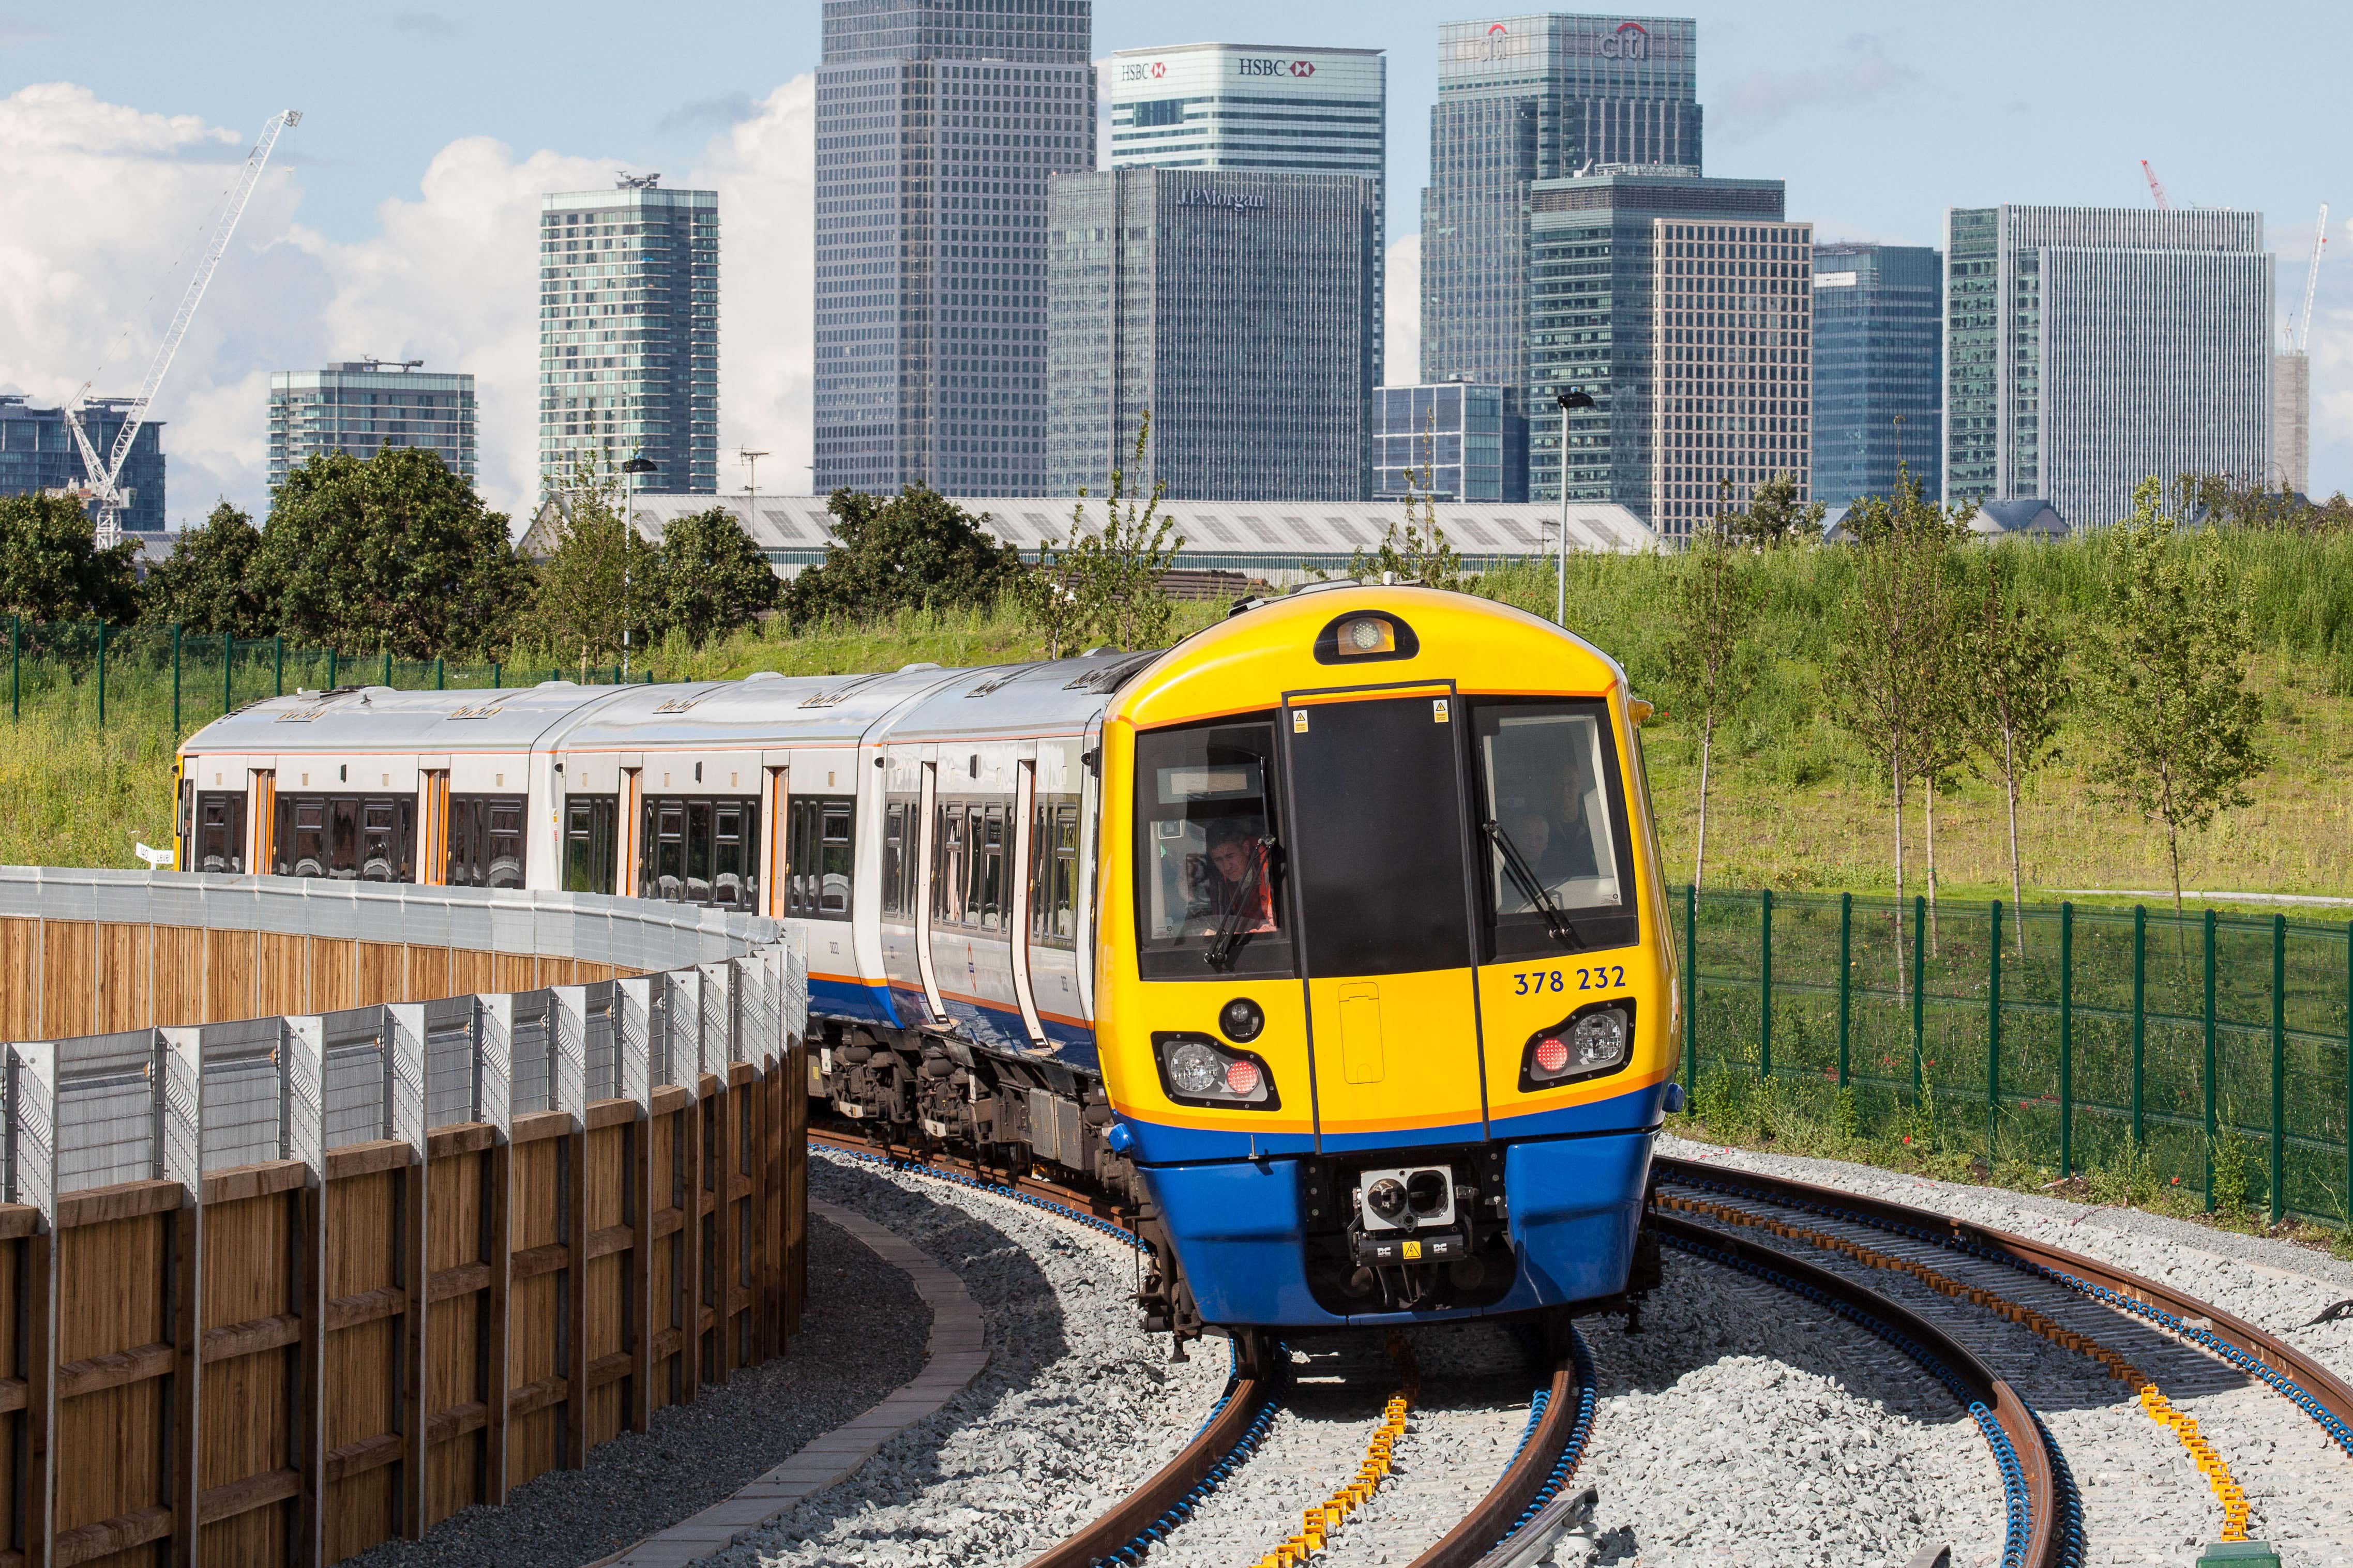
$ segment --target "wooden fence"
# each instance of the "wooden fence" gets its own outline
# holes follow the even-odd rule
[[[0,1035],[38,1036],[5,1047],[5,1205],[0,1205],[0,1564],[325,1564],[505,1493],[733,1373],[782,1352],[798,1321],[805,1255],[805,972],[771,922],[618,900],[187,877],[31,876],[0,868]],[[211,919],[250,915],[248,928],[129,920],[134,881],[153,906],[195,892]],[[258,997],[287,1006],[280,1016],[221,1019]],[[480,977],[516,991],[432,995]],[[136,1026],[61,1037],[58,1024]]]

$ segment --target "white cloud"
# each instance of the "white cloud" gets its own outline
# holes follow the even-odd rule
[[[1420,306],[1420,242],[1419,234],[1402,237],[1389,243],[1386,254],[1384,289],[1384,380],[1388,385],[1409,384],[1419,381],[1419,335]]]
[[[298,221],[302,174],[276,163],[257,192],[155,405],[165,427],[173,523],[199,520],[220,495],[259,513],[267,504],[264,435],[268,373],[376,354],[476,374],[480,489],[491,505],[521,517],[536,497],[537,220],[543,193],[606,185],[613,162],[543,150],[522,156],[487,137],[446,145],[423,172],[415,195],[381,203],[374,233],[349,242],[331,240]],[[169,320],[250,133],[102,102],[84,87],[46,83],[0,100],[0,379],[46,402],[64,398],[96,374],[100,395],[133,391]],[[706,149],[703,167],[680,184],[717,189],[722,208],[722,439],[774,453],[761,467],[762,489],[803,489],[808,458],[814,80],[806,75],[780,87]],[[299,148],[300,127],[280,147]]]
[[[1884,41],[1873,34],[1857,34],[1845,40],[1837,57],[1824,64],[1789,71],[1757,70],[1735,79],[1710,97],[1710,128],[1736,141],[1757,135],[1803,111],[1814,108],[1858,108],[1922,86],[1920,72],[1888,55]]]

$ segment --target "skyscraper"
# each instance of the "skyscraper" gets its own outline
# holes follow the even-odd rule
[[[1903,467],[1933,501],[1939,497],[1942,258],[1934,248],[1839,242],[1814,246],[1813,396],[1813,498],[1837,508],[1862,496],[1891,494]]]
[[[272,373],[268,414],[268,475],[272,492],[283,484],[290,470],[323,453],[344,452],[364,459],[384,447],[417,447],[431,450],[470,484],[476,478],[476,405],[473,375],[461,373],[427,373],[415,362],[347,362],[321,371]]]
[[[1569,499],[1621,503],[1662,534],[1678,537],[1719,509],[1719,481],[1729,479],[1736,504],[1777,473],[1794,474],[1803,494],[1810,468],[1810,226],[1785,221],[1782,182],[1704,178],[1692,173],[1618,171],[1537,183],[1530,192],[1528,289],[1530,500],[1557,500],[1563,491],[1561,394],[1579,391],[1594,404],[1567,414]]]
[[[1029,495],[1043,489],[1046,468],[1047,210],[1050,178],[1093,168],[1094,111],[1090,0],[970,0],[955,8],[924,0],[826,0],[817,94],[815,490],[846,486],[885,493],[914,482],[951,494]]]
[[[1525,501],[1526,454],[1510,445],[1511,424],[1505,419],[1506,389],[1490,384],[1457,383],[1380,387],[1372,394],[1373,500],[1396,500],[1425,497],[1449,502]]]
[[[1949,211],[1946,300],[1945,495],[1948,500],[2044,499],[2075,529],[2105,526],[2130,514],[2133,487],[2150,475],[2168,483],[2182,473],[2229,475],[2242,487],[2272,472],[2274,267],[2263,247],[2261,214],[2229,210],[2007,205]]]
[[[2309,493],[2309,460],[2310,361],[2305,349],[2295,348],[2276,352],[2274,360],[2274,458],[2268,480],[2269,489],[2298,494]]]
[[[1603,165],[1665,165],[1697,173],[1702,163],[1702,115],[1696,98],[1696,24],[1686,19],[1536,15],[1440,24],[1438,101],[1431,110],[1431,178],[1421,195],[1421,381],[1467,380],[1527,386],[1527,201],[1531,184]]]
[[[1386,56],[1379,50],[1250,46],[1208,43],[1114,52],[1110,62],[1111,166],[1283,171],[1357,175],[1373,181],[1375,194],[1376,279],[1374,320],[1381,320],[1379,245],[1385,244]],[[1377,378],[1381,346],[1377,331],[1374,345]]]
[[[22,395],[0,395],[0,495],[12,495],[84,485],[90,477],[61,407],[36,407]],[[166,459],[161,446],[164,422],[150,418],[143,423],[125,459],[118,482],[130,495],[130,504],[121,518],[124,531],[153,532],[165,529]],[[110,397],[87,400],[79,411],[85,433],[102,463],[110,455],[134,398]]]
[[[713,494],[717,489],[718,213],[714,192],[660,189],[645,176],[622,179],[613,190],[553,194],[543,197],[541,235],[540,470],[543,489],[565,481],[578,457],[589,455],[615,468],[638,455],[657,465],[646,489]]]
[[[1369,481],[1368,405],[1378,323],[1371,310],[1377,254],[1373,182],[1354,175],[1130,168],[1055,180],[1050,250],[1049,493],[1103,492],[1113,465],[1125,466],[1132,489],[1164,483],[1170,499],[1361,500]],[[1152,415],[1145,473],[1134,471],[1133,446],[1145,411]]]

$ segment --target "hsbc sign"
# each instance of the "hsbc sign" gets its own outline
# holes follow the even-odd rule
[[[1239,57],[1234,59],[1235,75],[1245,78],[1288,78],[1301,79],[1312,77],[1316,69],[1314,61],[1300,58],[1285,59],[1264,57]]]

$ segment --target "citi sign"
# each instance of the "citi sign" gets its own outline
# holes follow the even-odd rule
[[[1314,63],[1307,59],[1282,59],[1268,58],[1242,57],[1234,60],[1236,75],[1246,78],[1272,78],[1288,77],[1297,79],[1312,78],[1316,68]]]
[[[1641,60],[1648,58],[1648,32],[1641,24],[1630,21],[1622,24],[1612,32],[1602,37],[1598,45],[1598,51],[1603,58],[1633,60]]]

